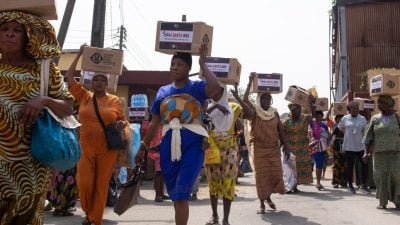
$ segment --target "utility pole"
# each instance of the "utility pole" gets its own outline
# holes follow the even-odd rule
[[[69,26],[73,11],[76,0],[68,0],[64,13],[62,21],[60,27],[59,32],[57,36],[57,41],[59,42],[60,48],[62,51],[65,40]],[[57,64],[59,60],[59,57],[58,57],[54,60],[56,64]]]
[[[119,31],[119,49],[121,50],[126,46],[123,44],[126,40],[126,36],[127,36],[126,32],[126,28],[122,25],[121,24]]]
[[[104,46],[104,36],[105,22],[106,4],[106,0],[95,0],[94,3],[93,15],[92,24],[91,41],[91,45],[92,47],[96,47],[103,48]]]

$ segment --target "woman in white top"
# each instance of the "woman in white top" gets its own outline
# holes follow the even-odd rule
[[[367,125],[367,122],[364,116],[359,115],[359,106],[358,102],[349,102],[347,106],[349,113],[343,117],[339,123],[338,128],[344,133],[344,137],[342,149],[345,151],[345,160],[347,164],[347,176],[348,188],[350,192],[355,193],[355,190],[353,186],[353,173],[355,158],[357,158],[361,165],[361,180],[362,184],[361,189],[364,193],[370,193],[370,191],[366,185],[367,173],[367,165],[363,162],[362,158],[364,154],[365,150],[365,146],[362,142],[363,135]]]

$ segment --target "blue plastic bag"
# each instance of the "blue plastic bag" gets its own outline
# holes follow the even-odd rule
[[[75,166],[79,160],[81,155],[80,146],[75,128],[67,128],[62,126],[60,122],[55,119],[49,112],[49,109],[45,108],[42,114],[38,116],[32,131],[31,142],[31,152],[32,156],[45,166],[63,171],[71,168]]]
[[[128,136],[129,134],[127,149],[118,151],[117,165],[120,167],[134,168],[136,167],[135,158],[135,157],[139,150],[140,146],[141,139],[140,130],[141,125],[136,123],[132,123],[131,125],[130,123],[129,129]]]

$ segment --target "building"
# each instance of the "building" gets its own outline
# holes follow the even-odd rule
[[[355,97],[369,97],[368,85],[366,73],[367,70],[379,68],[400,68],[400,0],[336,0],[332,7],[331,16],[331,41],[330,45],[331,67],[330,75],[331,81],[331,95],[335,101],[350,101]]]

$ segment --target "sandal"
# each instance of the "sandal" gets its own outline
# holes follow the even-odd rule
[[[230,225],[229,222],[225,221],[224,222],[223,220],[222,225]]]
[[[210,220],[204,225],[219,225],[219,218],[217,217],[218,218],[211,217]]]
[[[324,185],[318,184],[317,184],[316,188],[320,191],[324,190],[326,189],[322,186]]]
[[[164,198],[163,200],[163,196],[156,196],[155,198],[155,202],[163,202]]]
[[[56,210],[58,209],[54,210],[53,215],[53,216],[58,217],[62,217],[71,216],[75,215],[73,213],[67,210]]]

